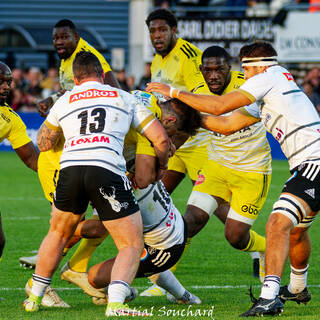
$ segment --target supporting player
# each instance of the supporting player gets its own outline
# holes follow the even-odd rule
[[[32,170],[37,171],[37,162],[39,153],[27,133],[25,125],[17,113],[14,112],[6,102],[11,89],[12,75],[10,68],[4,63],[0,61],[0,141],[7,139],[21,160]],[[5,235],[2,227],[1,212],[0,214],[0,261],[2,260],[2,256],[5,243]]]
[[[156,52],[151,65],[151,77],[152,81],[158,81],[172,85],[182,90],[193,91],[198,88],[206,85],[199,68],[201,61],[201,50],[186,40],[177,37],[177,20],[173,13],[165,9],[156,9],[149,14],[146,20],[152,45]],[[207,152],[206,152],[209,136],[206,130],[200,129],[196,136],[189,138],[176,152],[169,160],[168,169],[162,180],[168,192],[171,194],[187,173],[193,183],[197,180],[199,171],[207,159]],[[162,295],[165,293],[159,288],[153,286],[140,294],[147,296]]]
[[[198,110],[216,115],[222,114],[257,101],[261,102],[260,107],[248,106],[243,110],[237,111],[237,121],[233,121],[229,118],[222,120],[213,116],[204,116],[204,126],[214,131],[219,132],[221,124],[236,131],[254,123],[261,121],[269,132],[278,140],[283,151],[288,160],[292,175],[285,184],[279,199],[274,205],[266,227],[266,274],[259,299],[255,299],[252,307],[241,315],[245,317],[261,315],[274,315],[282,312],[283,304],[278,297],[280,285],[280,279],[283,272],[285,262],[289,254],[292,269],[289,286],[280,289],[280,298],[284,301],[289,300],[306,303],[311,299],[306,287],[308,263],[311,249],[308,233],[308,222],[312,221],[320,208],[319,184],[320,180],[320,142],[319,138],[320,126],[320,119],[312,103],[296,84],[290,72],[286,69],[278,65],[276,52],[272,45],[266,42],[257,42],[244,46],[240,51],[240,57],[247,81],[237,91],[221,96],[198,96],[187,92],[183,92],[160,83],[153,83],[149,85],[148,90],[178,98]]]
[[[228,242],[235,248],[239,250],[260,254],[260,278],[263,283],[264,275],[264,255],[266,244],[266,239],[251,229],[266,199],[271,179],[271,161],[270,148],[266,136],[266,132],[261,122],[259,122],[236,132],[227,131],[220,133],[212,132],[208,149],[208,160],[202,168],[188,201],[188,205],[184,216],[188,226],[188,237],[192,238],[205,226],[213,213],[225,224],[225,236]],[[231,57],[224,48],[217,46],[210,46],[203,52],[201,70],[209,90],[200,89],[195,93],[218,95],[222,95],[236,90],[245,82],[243,73],[231,70]]]
[[[135,188],[135,193],[143,219],[145,246],[145,251],[141,259],[137,277],[143,277],[154,274],[150,279],[173,294],[173,300],[182,303],[201,303],[200,299],[185,290],[179,282],[168,269],[178,261],[183,251],[185,243],[185,227],[179,212],[174,206],[171,198],[160,181],[156,183],[148,185],[143,189]],[[176,99],[158,103],[155,97],[150,93],[135,91],[133,95],[156,115],[163,125],[171,139],[175,141],[178,148],[180,137],[193,136],[200,124],[200,115],[184,104],[179,103]],[[156,164],[154,151],[149,142],[131,129],[125,138],[124,154],[127,164],[127,171],[131,175],[140,170],[144,172],[146,176],[153,176]],[[76,231],[77,235],[93,238],[105,236],[105,230],[99,226],[99,221],[88,220],[82,223]],[[86,292],[86,287],[89,279],[86,272],[81,273],[73,271],[68,262],[61,270],[61,279],[68,277],[70,281],[81,288]],[[100,277],[101,272],[108,274],[113,260],[101,264],[91,272],[91,282],[95,282],[95,287],[103,288],[107,285],[109,277]],[[95,303],[104,304],[106,299],[94,299]],[[160,254],[165,264],[159,262]],[[99,268],[99,277],[95,276]],[[163,269],[167,271],[158,275]]]
[[[121,90],[103,84],[104,74],[102,67],[97,57],[89,52],[82,51],[76,55],[73,65],[76,86],[61,97],[50,111],[49,115],[39,131],[37,139],[39,148],[42,152],[53,147],[63,132],[66,141],[60,161],[61,170],[52,208],[51,226],[40,247],[31,294],[24,304],[24,309],[29,312],[37,312],[46,287],[50,284],[52,275],[57,268],[65,245],[72,235],[91,200],[98,213],[100,218],[113,239],[118,250],[108,290],[108,304],[105,316],[116,316],[124,312],[128,315],[148,315],[130,309],[123,304],[126,296],[131,293],[130,286],[137,270],[143,247],[141,215],[129,182],[125,175],[125,160],[122,155],[124,139],[131,125],[153,143],[160,169],[168,164],[169,139],[163,128],[150,111],[140,104],[129,94]]]

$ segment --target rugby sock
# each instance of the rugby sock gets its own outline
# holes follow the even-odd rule
[[[119,303],[124,303],[126,296],[128,296],[130,293],[130,288],[129,284],[121,280],[115,280],[111,282],[108,287],[108,303],[118,302]]]
[[[249,231],[250,235],[250,238],[247,246],[243,249],[241,249],[241,251],[256,252],[265,252],[266,248],[266,238],[260,235],[254,231],[250,229]]]
[[[173,295],[175,298],[179,299],[183,296],[186,291],[186,290],[181,284],[170,270],[166,270],[166,271],[154,275],[149,278],[159,286],[163,288]]]
[[[257,259],[259,259],[259,255],[260,257],[259,252],[249,252],[250,256],[251,256],[252,260]]]
[[[279,292],[280,284],[280,277],[273,275],[267,275],[269,276],[265,276],[264,281],[262,288],[260,297],[261,297],[265,299],[275,299]]]
[[[291,265],[290,282],[288,288],[289,292],[293,293],[294,294],[299,293],[303,291],[307,284],[307,272],[309,265],[308,265],[303,269],[297,269],[292,266]]]
[[[92,239],[87,239],[83,238],[80,242],[80,243],[77,249],[69,261],[69,265],[72,270],[76,272],[87,272],[87,268],[89,260],[91,256],[97,247],[102,243],[105,238],[106,237],[100,237],[102,238]]]
[[[50,285],[51,281],[51,278],[42,277],[35,274],[33,274],[32,279],[32,294],[38,297],[42,297],[44,295],[46,288]],[[30,281],[29,279],[29,283],[30,285]]]
[[[191,242],[192,238],[187,238],[185,245],[185,247],[183,252],[180,258],[176,264],[170,268],[170,271],[174,273],[176,270],[183,256],[187,250]]]

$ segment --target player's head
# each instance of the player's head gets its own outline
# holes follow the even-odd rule
[[[74,80],[76,84],[78,84],[85,80],[90,79],[94,79],[98,80],[98,79],[102,82],[103,82],[104,74],[102,66],[99,60],[93,53],[85,51],[81,51],[77,53],[73,62],[73,68]]]
[[[76,49],[79,39],[79,35],[74,24],[71,20],[66,19],[62,19],[56,23],[53,29],[53,44],[60,59],[66,59],[70,57]]]
[[[148,27],[151,41],[154,48],[157,53],[163,56],[167,55],[171,50],[174,46],[176,42],[177,20],[173,13],[166,9],[158,9],[151,12],[146,19],[146,23]]]
[[[200,67],[200,69],[207,84],[211,92],[217,94],[221,94],[230,82],[231,76],[230,72],[231,66],[231,57],[227,51],[223,48],[219,46],[211,46],[204,50],[201,58],[202,64]]]
[[[4,103],[8,96],[10,91],[12,80],[12,74],[10,68],[5,64],[6,63],[0,62],[0,103],[1,105]]]
[[[200,114],[197,110],[193,109],[186,104],[177,99],[172,99],[162,102],[157,102],[162,111],[161,119],[161,123],[162,123],[167,132],[168,136],[172,136],[177,134],[182,133],[192,136],[196,134],[198,129],[200,128],[201,118]]]
[[[246,80],[259,73],[263,73],[266,69],[273,65],[277,65],[277,52],[270,43],[263,41],[258,41],[251,44],[245,45],[240,49],[239,57],[242,62],[242,67],[244,70]]]

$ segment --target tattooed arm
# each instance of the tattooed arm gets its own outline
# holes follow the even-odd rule
[[[58,127],[53,129],[54,128],[50,128],[46,125],[45,121],[41,126],[38,132],[37,139],[37,143],[38,147],[41,152],[50,150],[57,142],[59,138],[62,134],[62,130]]]

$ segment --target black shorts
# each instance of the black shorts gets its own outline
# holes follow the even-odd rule
[[[316,212],[320,210],[320,166],[314,163],[310,162],[305,162],[300,165],[294,169],[290,171],[292,175],[286,182],[282,191],[283,192],[291,193],[292,194],[303,199],[310,207],[312,211]]]
[[[163,250],[156,249],[149,246],[145,243],[144,245],[144,249],[142,257],[141,256],[139,267],[135,278],[143,277],[147,277],[151,275],[165,271],[169,269],[176,264],[181,257],[184,250],[187,237],[187,227],[184,221],[184,239],[182,243]]]
[[[95,166],[71,166],[61,169],[54,198],[54,204],[59,210],[71,212],[75,214],[81,214],[85,212],[90,200],[97,211],[101,221],[112,220],[131,215],[139,210],[138,205],[133,193],[129,180],[124,176],[118,175],[104,168]]]

